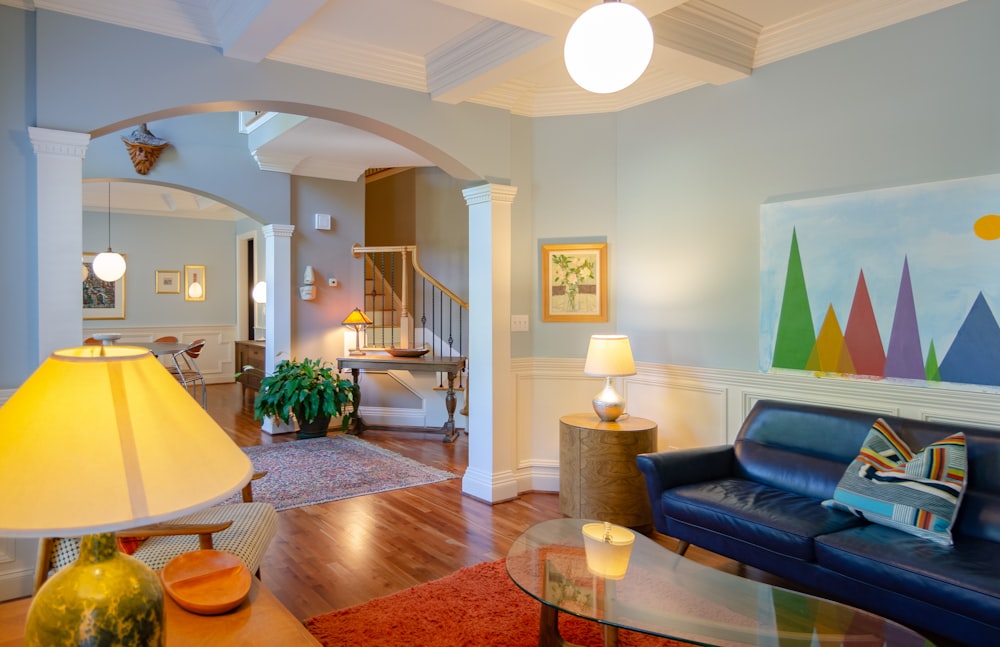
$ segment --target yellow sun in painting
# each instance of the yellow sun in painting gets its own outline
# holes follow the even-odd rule
[[[978,218],[974,225],[974,233],[983,240],[995,240],[1000,238],[1000,215],[994,214],[988,214]]]

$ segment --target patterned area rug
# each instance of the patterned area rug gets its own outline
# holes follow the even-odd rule
[[[456,474],[433,468],[350,435],[337,434],[326,437],[242,448],[250,458],[256,471],[267,470],[267,476],[253,482],[254,500],[271,503],[278,511],[287,509],[458,478]]]
[[[449,576],[353,607],[314,617],[306,621],[306,627],[326,647],[354,646],[375,647],[536,647],[539,643],[538,631],[540,604],[517,587],[507,576],[504,559],[465,568]],[[600,647],[603,643],[600,624],[560,613],[560,633],[567,642],[584,647]],[[619,647],[680,647],[683,643],[623,630],[619,631]]]

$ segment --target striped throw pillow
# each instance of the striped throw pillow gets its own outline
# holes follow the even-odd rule
[[[858,455],[847,468],[835,491],[834,498],[823,502],[825,506],[849,511],[869,521],[901,530],[946,545],[953,544],[951,532],[965,488],[967,475],[966,439],[964,433],[957,433],[917,451],[911,449],[884,420],[878,419],[871,428]]]

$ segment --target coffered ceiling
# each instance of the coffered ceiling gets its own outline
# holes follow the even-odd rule
[[[214,46],[221,56],[253,62],[272,60],[426,93],[434,101],[449,104],[470,102],[531,117],[614,112],[707,84],[722,85],[751,77],[755,68],[965,1],[961,0],[630,0],[652,20],[656,45],[649,68],[632,87],[610,95],[594,95],[575,86],[562,63],[562,45],[573,20],[597,0],[0,0],[0,4],[59,12]],[[308,123],[268,145],[276,148],[259,152],[264,157],[295,156],[295,151],[326,138],[363,137],[330,123]],[[398,165],[387,153],[373,150],[349,169]],[[331,169],[343,167],[342,160],[321,158],[303,166]]]

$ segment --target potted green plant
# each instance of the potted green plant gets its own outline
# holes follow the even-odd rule
[[[354,383],[338,376],[332,367],[320,360],[307,358],[300,361],[294,359],[284,360],[277,365],[273,373],[264,377],[254,403],[254,414],[257,421],[268,417],[278,418],[287,425],[290,419],[293,414],[298,422],[297,439],[325,436],[332,416],[342,415],[341,426],[346,430],[353,415],[353,409],[349,406],[353,401]]]

